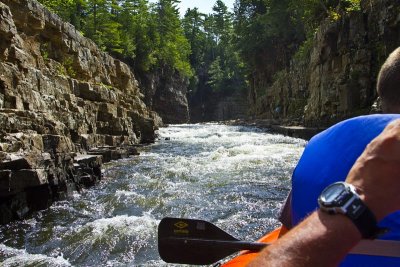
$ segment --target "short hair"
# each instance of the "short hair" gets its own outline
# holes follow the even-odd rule
[[[389,109],[389,113],[392,108],[400,109],[400,47],[391,53],[382,66],[379,73],[377,83],[377,92],[381,99],[383,104]]]

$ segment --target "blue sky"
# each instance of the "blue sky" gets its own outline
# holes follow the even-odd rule
[[[212,12],[212,8],[216,1],[217,0],[196,0],[198,1],[190,0],[181,0],[181,2],[179,5],[181,14],[184,14],[187,9],[187,8],[191,8],[198,7],[200,12],[208,14]],[[228,8],[229,11],[232,11],[233,7],[234,0],[223,0],[223,1]]]
[[[198,8],[200,12],[208,14],[212,12],[212,8],[216,1],[217,0],[181,0],[181,2],[179,5],[181,15],[183,16],[187,9],[196,7]],[[222,0],[228,8],[228,10],[232,12],[234,0]],[[157,0],[150,0],[150,2],[157,2]]]

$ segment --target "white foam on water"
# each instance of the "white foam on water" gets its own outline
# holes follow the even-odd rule
[[[0,265],[5,267],[30,266],[47,266],[62,267],[73,266],[61,255],[54,257],[50,257],[46,255],[40,254],[33,254],[29,253],[25,250],[21,249],[17,249],[6,246],[4,244],[0,244],[0,253],[8,258],[1,262]]]
[[[77,262],[80,264],[90,262],[91,265],[101,265],[105,263],[110,256],[117,257],[117,261],[124,263],[131,262],[135,257],[138,252],[156,239],[155,234],[159,221],[153,217],[150,213],[146,213],[141,216],[135,216],[121,215],[109,218],[101,218],[80,226],[76,226],[69,232],[64,234],[63,239],[68,240],[68,245],[64,250],[64,254],[74,259],[74,263]]]
[[[196,129],[196,127],[192,128],[188,126],[182,128],[178,126],[174,126],[172,130],[169,128],[163,128],[163,130],[159,133],[166,136],[171,135],[177,139],[172,141],[176,141],[189,144],[189,148],[194,146],[194,141],[211,145],[218,144],[219,146],[214,149],[210,150],[210,148],[205,152],[200,153],[206,155],[210,153],[209,159],[228,159],[233,156],[251,154],[254,158],[255,156],[268,157],[278,157],[287,151],[289,147],[297,147],[301,151],[307,142],[303,140],[287,137],[280,135],[274,135],[258,132],[237,132],[234,128],[222,125],[214,125],[210,128]],[[219,140],[215,142],[216,135]]]
[[[105,238],[110,238],[109,233],[112,232],[118,233],[119,235],[130,236],[134,235],[138,238],[147,238],[153,235],[153,230],[156,226],[159,221],[155,219],[149,214],[147,213],[142,216],[133,216],[123,215],[117,216],[110,218],[101,218],[80,227],[74,231],[76,234],[80,234],[82,232],[88,232],[86,241],[93,243],[97,240]]]
[[[104,172],[106,177],[100,185],[87,190],[80,194],[74,193],[71,201],[54,203],[47,215],[45,210],[42,216],[36,216],[38,223],[32,221],[26,232],[32,239],[25,241],[34,249],[49,256],[39,254],[35,260],[51,261],[58,258],[57,253],[63,253],[62,259],[75,266],[174,266],[162,262],[157,255],[156,240],[158,220],[166,216],[197,218],[216,222],[223,229],[245,239],[257,237],[274,227],[278,221],[274,217],[284,196],[288,189],[291,173],[307,141],[278,135],[272,135],[256,129],[247,127],[235,127],[212,123],[204,125],[173,125],[167,128],[161,128],[159,141],[142,151],[140,156],[120,161],[107,165],[108,170]],[[27,262],[17,261],[31,254],[17,250],[15,254],[2,252],[3,244],[0,248],[0,257],[8,262],[12,266],[20,266],[11,262],[21,262],[23,266]],[[35,235],[46,238],[46,233],[50,233],[49,240],[41,242],[32,242]],[[12,237],[4,235],[3,240],[12,240]],[[23,236],[19,236],[19,240],[26,240]],[[52,263],[48,266],[58,266]]]
[[[137,193],[138,192],[130,191],[122,190],[118,190],[115,192],[115,196],[119,198],[128,197],[140,197],[143,196]]]

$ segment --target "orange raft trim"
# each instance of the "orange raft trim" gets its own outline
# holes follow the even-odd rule
[[[242,251],[240,254],[231,260],[221,265],[221,267],[241,267],[245,266],[257,256],[258,256],[259,252]],[[257,241],[259,242],[268,243],[272,243],[287,232],[289,231],[283,226],[282,226],[268,233]]]

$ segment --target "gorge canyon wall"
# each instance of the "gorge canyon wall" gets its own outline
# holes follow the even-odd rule
[[[173,70],[169,67],[165,66],[164,68],[156,70],[140,75],[140,86],[141,90],[144,95],[144,100],[147,106],[158,113],[162,118],[164,123],[169,124],[187,123],[190,121],[189,112],[189,106],[186,94],[189,81],[177,72]]]
[[[90,40],[84,37],[71,25],[62,21],[34,0],[1,0],[0,5],[0,176],[0,222],[6,222],[16,218],[22,218],[33,210],[45,208],[53,201],[63,197],[70,192],[94,184],[101,176],[100,166],[102,162],[136,153],[135,146],[139,144],[154,142],[156,128],[162,124],[161,118],[147,107],[143,101],[144,97],[129,66],[103,52]]]
[[[400,45],[400,3],[396,0],[361,0],[361,11],[354,11],[335,20],[326,20],[320,26],[314,36],[309,53],[293,59],[289,67],[275,74],[273,84],[267,84],[261,79],[254,81],[250,98],[254,105],[252,112],[257,118],[279,119],[294,124],[302,124],[308,126],[327,126],[347,118],[363,114],[368,114],[377,96],[375,90],[376,78],[380,67],[390,52]],[[255,92],[263,92],[261,96]]]

